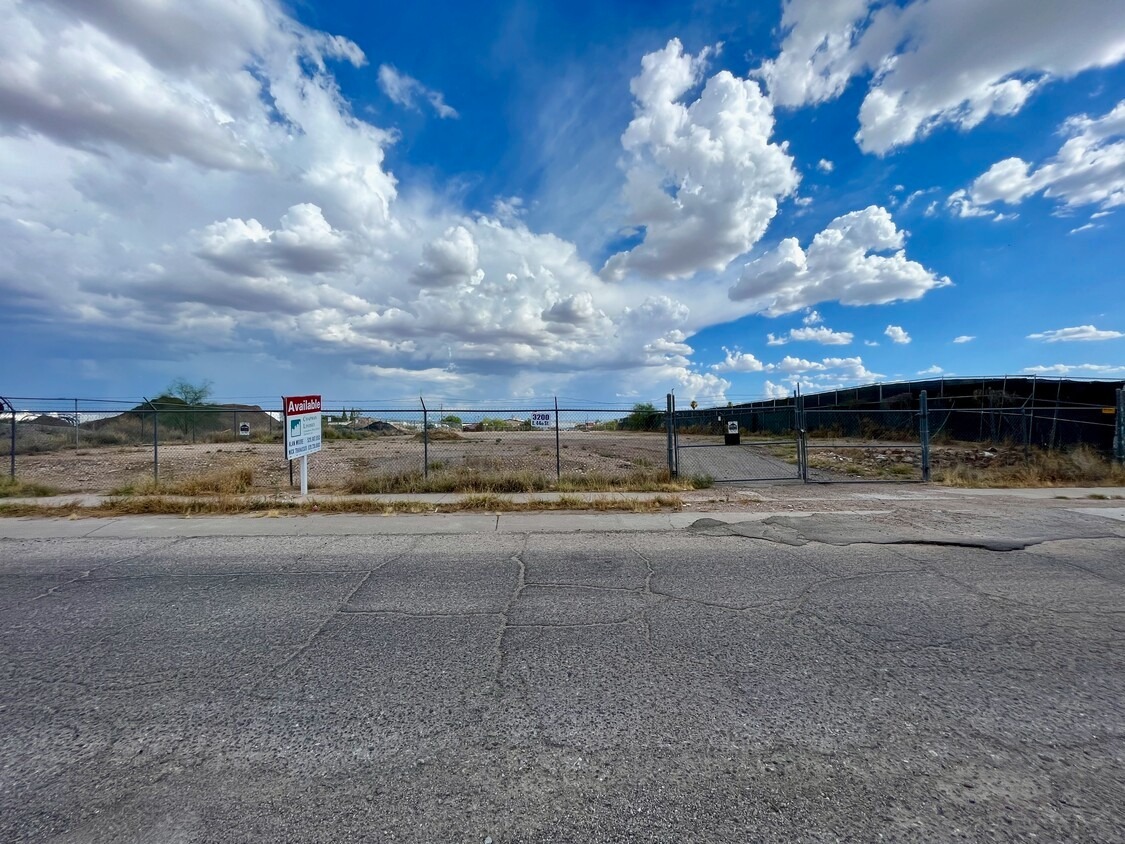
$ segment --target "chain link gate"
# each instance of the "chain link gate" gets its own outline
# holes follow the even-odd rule
[[[794,405],[763,409],[729,408],[680,414],[676,410],[674,395],[668,394],[668,447],[670,468],[677,477],[706,477],[717,482],[740,482],[797,480],[801,479],[800,444],[796,423],[797,411]]]
[[[918,409],[884,410],[869,409],[859,410],[837,408],[806,410],[802,396],[796,399],[800,446],[799,461],[803,480],[807,483],[869,483],[930,482],[929,416],[926,391],[921,391]]]
[[[928,482],[930,478],[929,432],[926,391],[921,392],[919,409],[889,410],[805,409],[802,396],[795,397],[792,404],[771,408],[729,408],[677,413],[674,395],[668,394],[668,455],[670,472],[677,477],[707,477],[716,482],[743,482],[801,480],[807,483]]]

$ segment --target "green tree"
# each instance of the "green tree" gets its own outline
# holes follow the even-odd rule
[[[653,430],[660,426],[660,414],[652,403],[639,403],[634,405],[632,412],[620,422],[622,429],[638,431]]]
[[[195,442],[197,429],[197,416],[200,408],[206,405],[208,399],[212,394],[213,383],[208,379],[195,383],[190,382],[182,377],[178,377],[172,381],[161,397],[178,401],[173,403],[183,407],[183,412],[177,413],[173,418],[179,425],[185,435],[190,431],[192,435],[192,441]]]
[[[165,395],[179,397],[187,406],[197,406],[205,404],[212,394],[213,390],[213,385],[211,381],[207,380],[194,384],[183,378],[175,378],[165,391]]]
[[[447,415],[441,419],[441,424],[446,427],[458,429],[462,428],[462,419],[455,415]]]

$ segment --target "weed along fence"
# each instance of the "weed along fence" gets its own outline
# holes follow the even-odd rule
[[[930,481],[930,435],[927,424],[927,396],[923,393],[916,411],[894,410],[800,410],[803,479],[811,482]]]
[[[392,493],[453,490],[491,492],[704,486],[713,481],[925,481],[930,467],[940,475],[959,463],[978,467],[991,461],[1032,462],[1039,453],[1064,454],[1076,448],[1125,464],[1125,411],[1119,383],[972,380],[962,384],[947,381],[936,397],[931,383],[885,385],[718,407],[677,408],[671,395],[660,405],[564,407],[552,399],[536,406],[446,406],[422,400],[410,407],[340,406],[325,398],[318,414],[321,449],[308,456],[307,487],[314,492]],[[0,400],[0,472],[10,477],[0,494],[17,495],[22,491],[213,494],[288,491],[300,488],[299,462],[287,460],[284,408],[244,404],[193,404],[165,396],[135,401],[8,397]]]

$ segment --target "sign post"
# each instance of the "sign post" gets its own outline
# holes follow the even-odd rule
[[[301,496],[308,495],[308,455],[320,451],[322,440],[321,417],[321,397],[317,395],[282,397],[284,412],[284,429],[286,460],[300,457]]]

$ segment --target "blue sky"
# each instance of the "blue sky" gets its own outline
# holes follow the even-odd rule
[[[317,392],[341,402],[390,401],[420,395],[446,401],[531,400],[554,395],[593,402],[653,400],[674,389],[682,401],[724,402],[926,375],[1034,374],[1117,379],[1125,378],[1125,226],[1125,5],[1107,0],[1029,4],[1022,0],[574,3],[386,4],[207,0],[178,4],[141,0],[0,0],[0,301],[5,312],[0,395],[133,397],[155,393],[176,377],[212,381],[217,398],[251,399]]]

